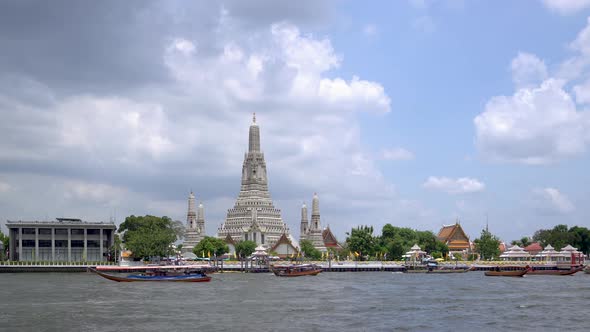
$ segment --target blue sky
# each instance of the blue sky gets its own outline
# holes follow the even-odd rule
[[[309,204],[314,191],[320,194],[323,227],[329,224],[340,240],[351,227],[370,223],[379,229],[386,223],[434,231],[458,219],[471,237],[476,238],[488,219],[491,230],[507,242],[560,223],[590,227],[588,162],[590,85],[590,2],[586,0],[515,1],[499,3],[484,1],[389,1],[362,3],[353,1],[245,2],[228,0],[213,4],[200,3],[135,1],[72,5],[68,2],[5,2],[0,5],[0,116],[0,220],[78,217],[88,220],[121,220],[128,215],[156,214],[185,221],[187,193],[192,189],[205,206],[207,232],[213,236],[237,197],[241,165],[252,111],[258,114],[272,197],[297,238],[301,203]]]

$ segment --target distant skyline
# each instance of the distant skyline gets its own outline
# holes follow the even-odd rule
[[[558,224],[590,226],[590,154],[590,0],[556,0],[505,2],[422,0],[362,3],[351,1],[221,1],[217,2],[151,1],[51,1],[0,1],[0,225],[6,234],[5,220],[54,219],[58,217],[77,217],[91,221],[123,220],[127,215],[164,215],[186,222],[188,192],[192,190],[205,207],[206,233],[214,236],[239,193],[242,160],[248,146],[248,128],[255,111],[267,164],[270,194],[292,232],[298,239],[301,204],[310,205],[314,191],[319,195],[323,228],[328,225],[341,242],[353,226],[373,225],[378,235],[384,224],[438,232],[441,226],[459,220],[471,239],[477,238],[488,220],[490,231],[508,242]]]

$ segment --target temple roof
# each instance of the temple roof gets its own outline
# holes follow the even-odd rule
[[[525,247],[524,250],[529,252],[532,251],[542,251],[543,249],[539,243],[537,242],[535,242]]]
[[[224,241],[228,244],[231,244],[235,246],[236,242],[228,233],[225,238],[224,237]]]
[[[294,245],[292,240],[284,233],[281,236],[269,251],[276,251],[279,245],[284,244],[290,245],[295,251],[299,251],[297,246]]]
[[[467,241],[469,241],[469,238],[463,230],[460,224],[458,223],[453,224],[455,225],[443,225],[437,236],[439,240],[446,243],[447,242],[456,234],[460,232],[459,234],[463,236],[466,240]]]
[[[324,244],[327,247],[337,248],[341,248],[341,246],[338,242],[336,238],[333,234],[328,226],[327,228],[322,231],[322,235]]]

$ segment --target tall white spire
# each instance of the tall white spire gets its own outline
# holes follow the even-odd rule
[[[254,112],[253,117],[253,121],[250,127],[249,132],[249,152],[260,152],[260,133],[258,125],[256,123],[256,116]]]
[[[308,212],[307,207],[305,203],[303,203],[301,210],[301,214],[300,235],[300,240],[306,239],[309,227],[308,218]]]
[[[199,203],[198,212],[195,208],[195,194],[191,191],[188,198],[187,226],[183,243],[183,252],[192,252],[193,248],[200,242],[204,235],[204,222],[203,205]]]
[[[307,239],[310,240],[315,248],[322,252],[326,252],[326,249],[323,237],[323,232],[320,225],[320,221],[319,198],[317,194],[318,193],[314,193],[312,203],[311,224],[309,228]]]
[[[196,223],[197,227],[201,233],[204,233],[205,229],[204,209],[203,203],[201,202],[200,201],[198,208]]]
[[[188,202],[187,223],[187,228],[191,229],[196,227],[196,221],[195,200],[195,196],[193,192],[191,191],[188,197]]]
[[[225,221],[218,229],[218,238],[224,239],[229,235],[236,241],[255,239],[256,243],[271,247],[285,232],[288,236],[290,231],[287,225],[283,222],[280,209],[275,208],[268,189],[268,184],[266,164],[260,145],[260,129],[256,121],[256,115],[253,114],[249,132],[248,150],[245,154],[242,170],[241,187],[234,207],[229,209]],[[251,224],[245,221],[255,216]]]
[[[320,229],[320,217],[319,202],[319,198],[316,192],[314,195],[312,201],[312,210],[311,219],[312,223],[311,228],[314,229]]]

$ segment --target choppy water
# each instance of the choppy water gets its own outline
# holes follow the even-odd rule
[[[278,278],[270,274],[242,274],[236,273],[216,274],[210,283],[116,283],[89,273],[42,273],[0,274],[0,330],[13,331],[273,331],[281,330],[326,331],[379,331],[406,330],[470,331],[477,329],[485,331],[502,330],[590,330],[590,275],[579,273],[572,277],[532,276],[521,278],[486,277],[480,272],[446,275],[397,274],[386,272],[362,273],[323,273],[316,277]]]

